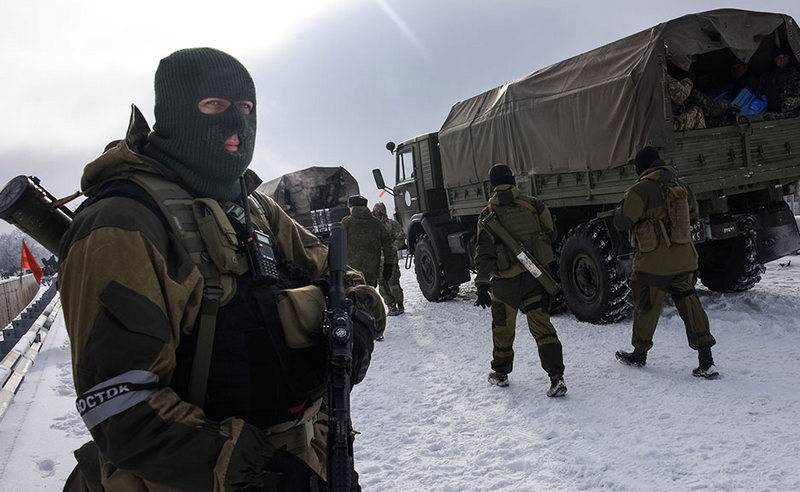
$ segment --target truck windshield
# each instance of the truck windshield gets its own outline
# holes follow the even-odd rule
[[[398,154],[398,158],[397,181],[399,182],[414,178],[414,170],[413,149],[409,149]]]

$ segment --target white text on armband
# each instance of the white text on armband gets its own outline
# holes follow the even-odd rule
[[[145,400],[157,390],[158,375],[149,371],[139,370],[132,370],[98,384],[83,393],[76,401],[76,407],[87,428],[91,429],[109,418],[122,412]]]

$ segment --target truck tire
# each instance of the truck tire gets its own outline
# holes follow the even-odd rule
[[[428,301],[435,302],[440,302],[450,300],[456,297],[460,287],[448,285],[444,271],[438,262],[432,242],[427,234],[421,234],[417,240],[414,251],[414,258],[415,272],[418,284],[423,295]]]
[[[698,275],[703,285],[712,291],[727,293],[742,292],[752,289],[761,279],[761,275],[765,270],[764,266],[758,262],[755,241],[755,231],[729,239],[713,241],[700,245],[699,250],[699,266]]]
[[[566,304],[578,320],[598,324],[603,324],[618,321],[628,316],[632,308],[631,295],[624,269],[612,252],[611,240],[605,226],[601,223],[596,221],[579,225],[572,230],[565,240],[560,254],[559,269],[562,288]]]

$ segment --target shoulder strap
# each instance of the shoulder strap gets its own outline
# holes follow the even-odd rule
[[[217,316],[223,294],[223,290],[220,272],[207,253],[193,211],[193,197],[175,183],[152,174],[134,173],[128,178],[143,188],[153,199],[167,219],[172,230],[187,250],[192,260],[198,268],[204,279],[203,297],[200,309],[197,339],[189,381],[188,401],[202,408],[205,402],[207,384],[213,350]]]

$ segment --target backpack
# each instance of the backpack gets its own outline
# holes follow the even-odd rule
[[[678,182],[669,182],[661,184],[665,211],[665,218],[661,220],[662,230],[666,239],[670,242],[676,244],[687,244],[692,242],[689,197],[689,192],[687,188]]]

